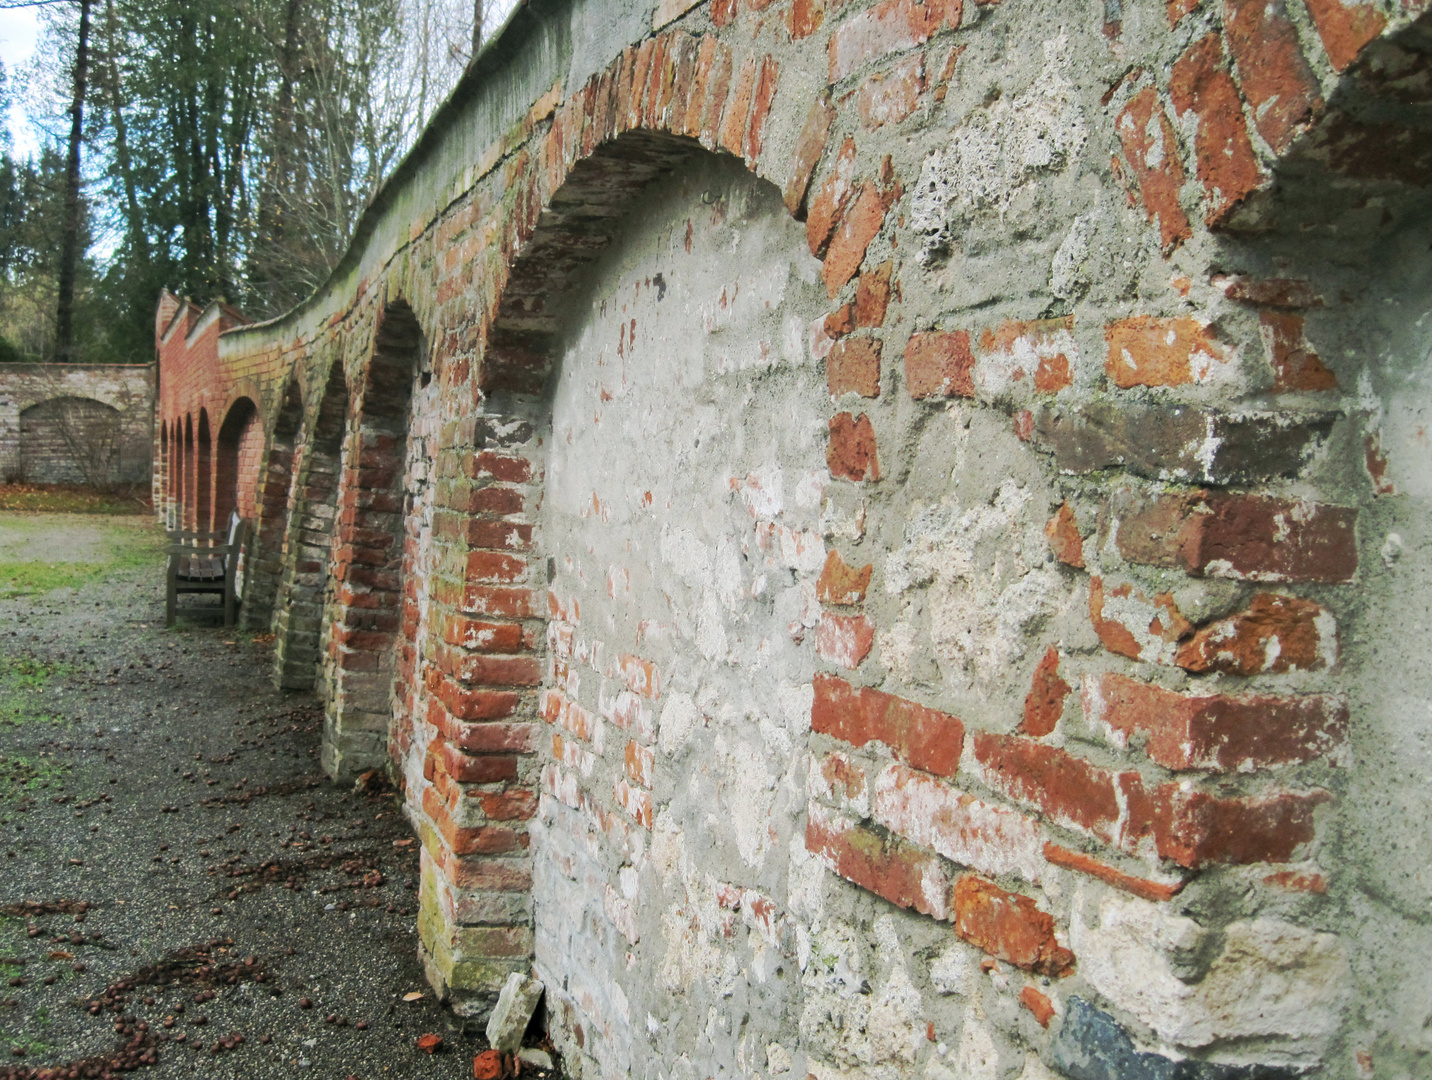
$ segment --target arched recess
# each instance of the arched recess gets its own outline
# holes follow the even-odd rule
[[[213,485],[212,434],[207,409],[201,408],[196,432],[194,481],[195,529],[202,531],[213,529],[212,518],[212,489]]]
[[[314,689],[321,656],[321,626],[329,575],[337,490],[348,410],[348,391],[341,362],[334,362],[330,370],[307,436],[299,440],[306,448],[293,488],[282,557],[283,569],[275,608],[275,683],[283,689]]]
[[[341,489],[333,574],[333,599],[324,621],[328,634],[329,677],[323,750],[323,767],[332,778],[343,781],[387,762],[387,736],[393,716],[397,642],[402,619],[405,500],[404,480],[412,387],[419,372],[423,338],[416,318],[406,301],[396,300],[385,305],[377,322],[372,356],[365,373],[352,449],[347,459]]]
[[[272,431],[265,466],[259,479],[260,491],[251,568],[247,576],[244,601],[245,626],[256,629],[268,629],[273,621],[275,597],[282,573],[284,543],[293,491],[296,441],[303,418],[303,404],[299,382],[295,378],[289,382]]]
[[[215,458],[214,489],[214,528],[226,529],[231,513],[237,510],[243,516],[252,516],[252,479],[248,479],[248,498],[241,498],[240,485],[257,471],[257,460],[242,460],[246,457],[253,458],[252,447],[255,433],[259,431],[257,408],[251,398],[239,397],[230,407],[220,427]]]
[[[179,529],[193,529],[195,518],[193,502],[193,481],[194,467],[193,444],[193,424],[192,415],[186,413],[182,424],[181,443],[178,448],[179,470],[177,492],[178,511],[175,526]]]
[[[155,495],[155,513],[167,526],[171,516],[172,482],[171,468],[172,460],[170,441],[170,428],[167,421],[161,421],[158,440],[158,489]]]
[[[91,398],[60,396],[30,406],[20,413],[20,463],[25,480],[32,483],[60,483],[104,486],[118,479],[120,462],[120,415],[114,407]]]
[[[815,262],[775,188],[689,139],[637,131],[609,142],[573,165],[512,265],[487,336],[479,382],[486,396],[467,445],[447,448],[464,475],[443,492],[447,507],[459,512],[451,532],[465,541],[459,589],[435,586],[426,719],[432,725],[405,764],[410,798],[433,824],[423,865],[421,943],[429,978],[463,1012],[481,1013],[489,1006],[505,972],[544,961],[542,927],[534,924],[529,885],[540,876],[544,896],[556,896],[551,865],[530,859],[525,821],[534,815],[540,787],[611,821],[616,832],[650,827],[655,668],[643,652],[639,627],[659,629],[669,616],[653,607],[593,612],[604,628],[587,630],[588,646],[611,639],[605,653],[573,650],[583,633],[562,589],[576,565],[604,602],[626,594],[626,582],[641,579],[652,597],[665,570],[654,547],[622,553],[622,564],[586,565],[588,538],[567,547],[547,546],[553,469],[617,476],[623,456],[653,453],[655,433],[628,416],[620,435],[600,418],[624,407],[623,364],[633,362],[633,323],[617,326],[624,303],[686,321],[663,346],[646,343],[652,373],[669,372],[669,387],[646,383],[644,404],[673,439],[686,423],[699,438],[711,417],[694,414],[680,356],[707,340],[698,313],[705,306],[741,321],[734,336],[760,335],[800,370],[789,382],[809,394],[812,422],[799,426],[803,438],[824,434],[826,406],[818,369],[804,360],[805,327],[826,309]],[[802,304],[793,312],[755,287],[741,312],[722,303],[723,277],[746,263],[708,250],[704,281],[679,298],[666,295],[675,282],[652,265],[622,298],[594,297],[594,273],[606,275],[632,232],[685,258],[684,227],[657,236],[646,212],[654,191],[666,209],[694,196],[682,188],[687,182],[740,192],[734,219],[749,210],[760,218],[759,234],[779,233],[789,249],[771,272],[780,292],[800,259]],[[601,310],[609,339],[580,346],[604,354],[610,379],[603,381],[598,364],[583,373],[601,384],[577,411],[615,439],[582,447],[580,462],[562,454],[567,434],[550,429],[553,398],[568,376],[554,374],[587,319]],[[599,531],[626,514],[653,519],[639,492],[616,506],[591,486],[569,507]],[[823,466],[824,438],[805,447],[808,469]],[[698,236],[720,213],[704,206],[692,215]],[[586,830],[578,812],[541,828]],[[574,887],[563,903],[572,914],[589,901]],[[548,961],[563,951],[558,928],[548,935]],[[607,745],[601,762],[590,740],[605,726]],[[533,550],[539,511],[546,558]],[[531,721],[556,721],[555,738]],[[622,884],[612,877],[606,895],[619,898]],[[552,655],[545,665],[537,654],[544,639]],[[749,356],[761,357],[761,344],[751,337]],[[714,480],[695,468],[692,485]],[[590,909],[576,921],[609,916]],[[580,973],[600,980],[598,963]],[[752,375],[730,373],[741,388]],[[720,500],[732,498],[722,478]]]

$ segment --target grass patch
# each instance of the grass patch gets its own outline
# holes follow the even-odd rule
[[[69,672],[68,665],[50,664],[28,657],[0,656],[0,727],[16,727],[29,723],[48,721],[57,725],[63,723],[60,717],[41,708],[38,700],[56,676],[66,676]]]
[[[8,798],[21,799],[49,786],[63,778],[69,771],[69,767],[50,761],[20,756],[6,757],[0,756],[0,803]]]
[[[74,485],[8,484],[0,486],[0,510],[40,513],[70,513],[116,515],[133,515],[151,512],[148,489],[136,485],[105,491]]]
[[[163,549],[167,542],[158,524],[143,518],[113,518],[107,523],[94,522],[67,528],[59,518],[7,516],[0,524],[0,600],[39,595],[63,589],[77,589],[120,572],[142,568],[154,568],[157,581],[163,572]],[[19,555],[46,550],[47,540],[53,536],[56,559],[14,558]],[[82,530],[84,537],[82,543],[74,538]]]

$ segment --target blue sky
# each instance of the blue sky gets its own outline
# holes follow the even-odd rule
[[[0,10],[0,59],[11,78],[12,98],[18,98],[14,78],[29,60],[41,29],[36,7],[11,10]],[[4,119],[12,132],[15,152],[21,157],[36,150],[38,146],[17,99],[12,108],[12,115]]]

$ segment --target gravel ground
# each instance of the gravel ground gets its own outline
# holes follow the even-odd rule
[[[157,553],[151,570],[119,570],[78,590],[0,601],[0,1077],[99,1076],[134,1068],[156,1077],[468,1078],[485,1040],[433,1001],[416,958],[417,845],[391,792],[336,789],[317,766],[322,710],[311,695],[276,692],[268,679],[270,646],[238,631],[225,631],[213,597],[181,599],[186,614],[173,631],[163,629],[163,574]],[[106,530],[134,529],[134,519],[54,517],[50,529],[0,513],[6,559],[46,559],[104,548]],[[445,1040],[437,1054],[421,1053],[416,1040],[431,1031]]]

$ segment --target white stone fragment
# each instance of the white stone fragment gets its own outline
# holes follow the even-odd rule
[[[544,991],[544,984],[514,971],[509,975],[486,1027],[486,1034],[490,1045],[501,1053],[508,1054],[518,1051],[523,1036]]]

